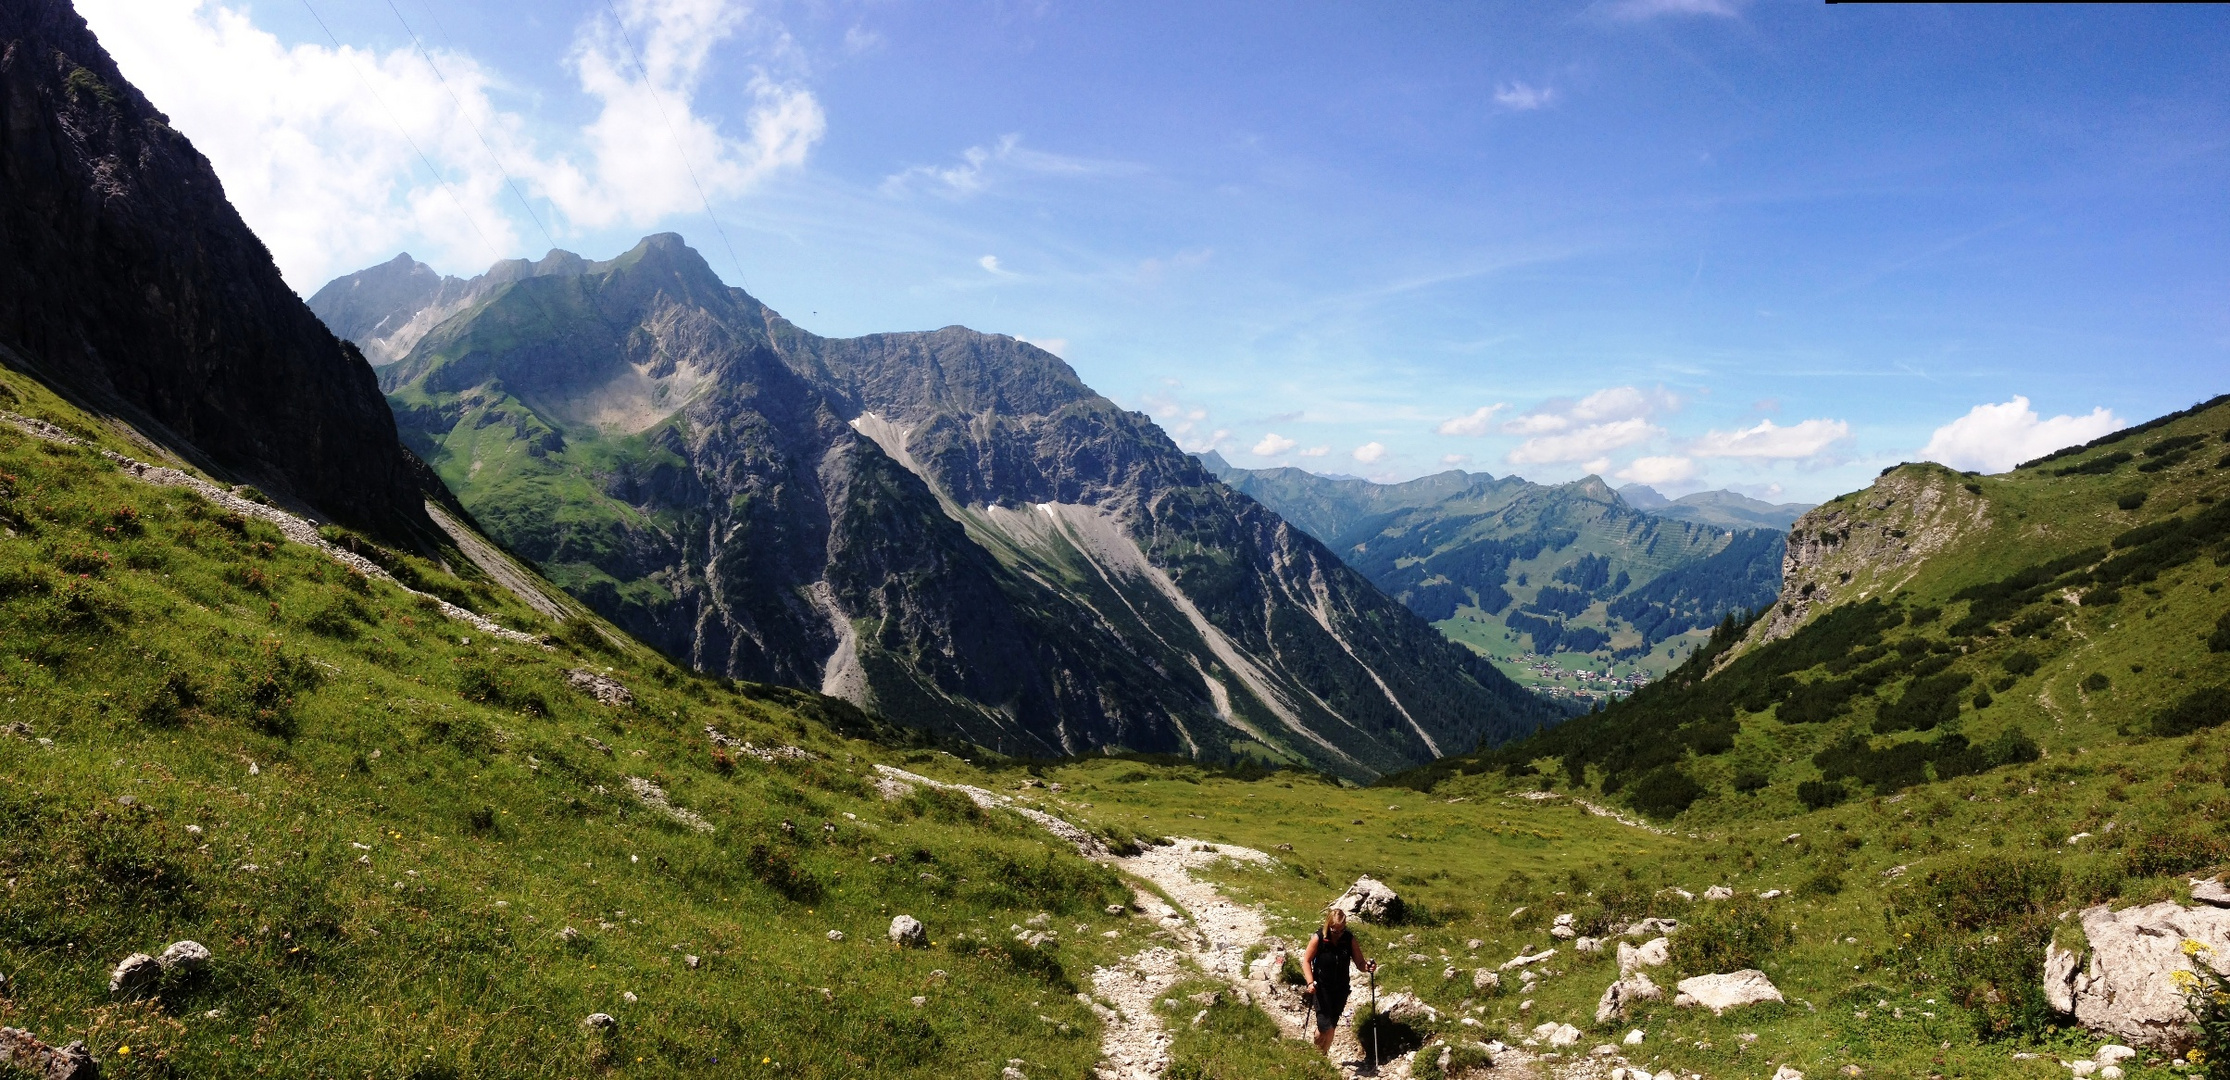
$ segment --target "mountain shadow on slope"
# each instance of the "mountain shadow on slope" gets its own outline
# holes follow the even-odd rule
[[[0,252],[0,360],[54,386],[90,411],[124,419],[173,453],[211,473],[254,484],[272,496],[392,538],[422,541],[439,537],[423,508],[424,492],[440,486],[401,446],[375,382],[352,347],[334,337],[284,282],[265,248],[230,206],[209,163],[122,74],[65,0],[13,0],[0,7]]]

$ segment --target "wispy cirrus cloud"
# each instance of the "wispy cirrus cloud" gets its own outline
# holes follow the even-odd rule
[[[1774,459],[1798,459],[1816,456],[1830,446],[1850,437],[1850,425],[1844,421],[1819,418],[1810,419],[1785,427],[1774,424],[1771,420],[1762,420],[1756,425],[1727,432],[1712,430],[1688,447],[1688,454],[1698,457]]]
[[[1477,409],[1471,413],[1445,420],[1435,429],[1438,434],[1446,436],[1483,437],[1493,433],[1493,418],[1510,407],[1505,403],[1495,403]]]
[[[1543,86],[1537,87],[1522,81],[1515,81],[1499,86],[1493,96],[1498,106],[1511,111],[1531,111],[1547,107],[1557,99],[1556,91],[1551,87]]]
[[[1057,177],[1081,177],[1134,174],[1143,171],[1143,166],[1125,162],[1092,159],[1047,152],[1024,146],[1020,134],[1007,134],[989,146],[973,146],[961,151],[958,161],[942,165],[916,165],[885,177],[880,186],[885,195],[930,194],[958,200],[989,192],[1003,182],[1024,176]]]
[[[1734,0],[1616,0],[1599,6],[1595,9],[1614,20],[1638,21],[1671,16],[1700,16],[1730,18],[1740,17],[1740,10]]]

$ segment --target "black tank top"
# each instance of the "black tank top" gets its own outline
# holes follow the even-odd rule
[[[1334,939],[1326,940],[1320,931],[1315,937],[1317,944],[1312,974],[1320,992],[1346,992],[1350,985],[1350,965],[1352,950],[1352,932],[1345,932]]]

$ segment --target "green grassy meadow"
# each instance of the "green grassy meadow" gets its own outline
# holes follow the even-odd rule
[[[492,642],[392,585],[366,578],[191,493],[129,481],[98,454],[0,429],[0,693],[11,728],[0,736],[0,970],[9,977],[0,1021],[55,1043],[87,1039],[110,1077],[187,1076],[986,1075],[1016,1057],[1051,1075],[1080,1075],[1097,1056],[1097,1020],[1074,996],[1080,974],[1121,945],[1097,934],[1126,924],[1101,909],[1130,895],[1118,877],[1017,819],[932,790],[888,802],[871,787],[871,762],[933,758],[838,733],[894,735],[839,704],[781,689],[727,684],[683,672],[640,649],[614,650],[577,615],[562,628],[538,618],[453,552],[436,562],[382,551],[401,574],[518,629],[549,635],[550,648]],[[111,1000],[106,980],[120,958],[198,939],[216,954],[207,975],[138,1000]],[[17,378],[11,410],[41,416],[126,454],[151,455]],[[610,708],[565,684],[567,668],[606,670],[634,691],[633,706]],[[714,753],[703,727],[764,746],[801,745],[813,759],[764,761],[741,751]],[[714,827],[704,834],[636,799],[629,779],[649,780]],[[1059,945],[1020,947],[1004,929],[1041,911],[1060,919]],[[884,934],[896,912],[924,920],[934,945],[901,951]],[[596,1010],[620,1020],[609,1036],[580,1026]]]

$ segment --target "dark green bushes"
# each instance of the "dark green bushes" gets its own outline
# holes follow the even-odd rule
[[[2230,687],[2211,687],[2193,691],[2174,704],[2154,715],[2150,726],[2156,736],[2179,736],[2217,727],[2230,721]]]
[[[1799,783],[1797,789],[1798,799],[1810,810],[1820,810],[1840,804],[1850,798],[1850,791],[1843,782],[1832,780],[1809,780]]]
[[[1914,679],[1898,700],[1882,707],[1873,725],[1875,731],[1885,733],[1907,730],[1930,730],[1957,717],[1960,692],[1972,682],[1972,676],[1963,671]]]
[[[1665,765],[1646,774],[1634,783],[1628,793],[1629,804],[1642,813],[1662,818],[1675,816],[1708,793],[1707,789],[1674,766]]]

